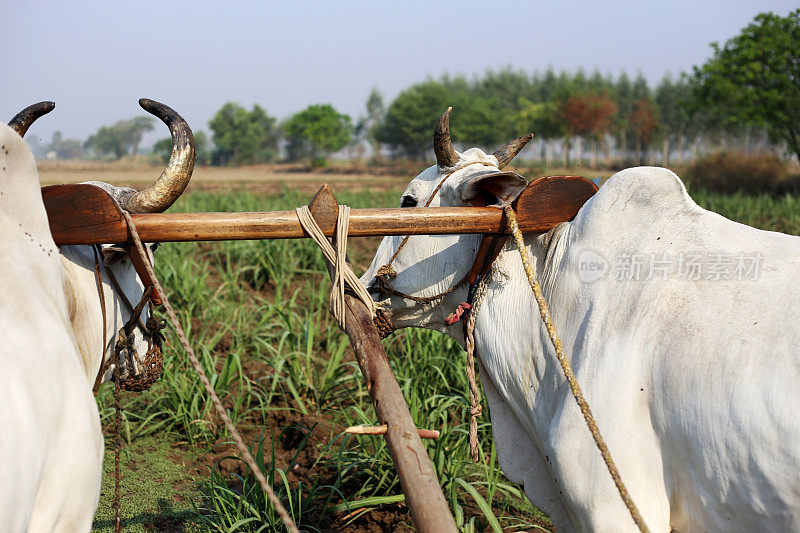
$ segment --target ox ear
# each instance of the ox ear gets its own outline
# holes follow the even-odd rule
[[[118,262],[122,259],[128,256],[127,250],[123,247],[118,245],[103,245],[102,248],[103,262],[107,267]]]
[[[484,207],[489,206],[501,208],[512,203],[527,186],[527,181],[519,174],[512,172],[498,172],[480,175],[462,184],[460,191],[462,200],[474,207]]]

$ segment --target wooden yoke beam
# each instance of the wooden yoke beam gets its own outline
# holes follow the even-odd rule
[[[294,210],[255,213],[230,212],[224,213],[168,213],[134,214],[132,218],[143,242],[167,242],[303,238],[307,237]],[[53,185],[41,189],[54,241],[59,245],[84,244],[108,244],[130,242],[130,236],[119,207],[107,193],[98,187],[86,184]],[[411,208],[351,209],[349,236],[413,235],[429,234],[508,234],[502,210],[490,207]],[[519,226],[523,232],[544,233],[560,222],[571,220],[597,189],[593,183],[581,177],[564,176],[538,178],[529,184],[514,203]],[[332,236],[335,228],[335,217],[333,221],[322,220],[318,223],[327,237]]]
[[[384,435],[417,529],[421,532],[457,532],[456,526],[446,500],[443,494],[433,465],[421,440],[401,390],[395,378],[372,317],[365,304],[350,294],[345,294],[345,331],[349,337],[379,421],[389,427]],[[333,193],[327,185],[321,188],[310,203],[309,208],[319,226],[335,224],[338,212],[338,203]]]

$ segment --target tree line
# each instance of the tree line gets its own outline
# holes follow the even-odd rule
[[[533,131],[535,138],[527,154],[550,166],[557,160],[566,167],[574,160],[596,166],[600,160],[630,164],[656,160],[666,165],[717,147],[732,147],[746,152],[783,150],[800,155],[800,9],[784,17],[768,13],[759,14],[742,32],[722,45],[713,42],[711,58],[690,73],[665,77],[652,88],[641,74],[631,77],[625,71],[615,77],[598,71],[557,72],[553,69],[531,74],[508,67],[471,78],[447,75],[410,85],[385,107],[381,93],[374,88],[366,101],[365,113],[355,121],[329,104],[313,104],[281,123],[257,103],[249,110],[235,103],[226,103],[209,122],[210,138],[202,131],[196,131],[199,164],[238,165],[268,162],[306,160],[320,165],[333,153],[346,148],[349,158],[363,158],[368,146],[371,158],[403,157],[421,160],[430,155],[432,125],[447,106],[454,107],[450,130],[456,146],[494,149],[513,137]],[[119,158],[126,154],[135,154],[143,133],[153,128],[150,117],[138,117],[100,129],[84,143],[62,139],[57,131],[50,148],[61,157],[85,150],[99,157]],[[154,145],[153,152],[167,158],[172,142],[165,138]]]

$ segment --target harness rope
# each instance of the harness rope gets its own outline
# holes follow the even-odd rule
[[[477,434],[477,418],[482,415],[483,411],[476,378],[474,354],[475,350],[474,331],[478,312],[483,303],[491,275],[487,274],[481,278],[476,287],[472,306],[469,310],[465,328],[465,345],[467,353],[467,360],[466,371],[469,383],[470,401],[469,442],[472,461],[478,463],[480,456],[480,446]]]
[[[101,307],[103,344],[101,349],[102,359],[92,390],[96,396],[103,377],[110,366],[114,364],[113,378],[114,382],[113,392],[115,415],[114,429],[115,443],[115,497],[113,505],[115,512],[115,531],[121,532],[121,487],[122,473],[120,467],[121,441],[121,420],[123,409],[120,401],[121,390],[140,391],[149,388],[161,375],[163,368],[161,346],[163,338],[160,331],[164,326],[163,321],[157,320],[151,311],[146,328],[140,319],[141,313],[153,290],[152,286],[147,286],[136,308],[131,304],[119,285],[111,269],[106,266],[106,272],[116,292],[130,310],[130,318],[117,333],[113,356],[107,357],[107,317],[101,267],[101,250],[99,245],[93,245],[95,263],[95,278]],[[149,336],[147,353],[143,362],[137,354],[133,344],[134,340],[133,331],[137,325]],[[129,358],[135,358],[139,365],[139,372],[132,376],[128,370],[123,376],[122,371],[124,362],[123,353],[127,353]]]
[[[130,233],[137,251],[143,260],[144,267],[153,282],[153,286],[156,293],[162,300],[166,314],[199,377],[217,412],[234,440],[237,450],[242,458],[251,470],[277,512],[287,529],[293,533],[299,533],[298,529],[272,488],[250,452],[236,428],[233,424],[203,369],[187,338],[167,297],[151,266],[133,221],[128,212],[123,210],[122,212],[127,222]]]
[[[623,482],[606,444],[598,428],[587,402],[575,377],[570,364],[563,351],[563,347],[554,325],[548,306],[537,280],[524,244],[523,236],[518,226],[514,212],[510,205],[503,208],[507,218],[508,228],[512,233],[519,251],[525,272],[539,308],[541,318],[544,323],[558,360],[575,399],[621,497],[640,531],[644,533],[649,531],[635,504],[631,498],[626,487]]]
[[[332,286],[329,298],[329,306],[341,329],[345,330],[345,286],[349,287],[362,302],[366,305],[374,319],[376,314],[376,305],[366,288],[362,285],[350,266],[347,262],[346,255],[350,208],[345,205],[339,205],[335,235],[335,248],[328,240],[316,222],[308,206],[303,206],[296,208],[299,220],[303,228],[312,238],[322,250],[327,264],[333,269],[331,273]]]

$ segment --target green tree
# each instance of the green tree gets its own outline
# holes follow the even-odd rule
[[[379,129],[384,119],[386,111],[383,101],[383,97],[380,91],[374,87],[369,94],[366,104],[367,117],[362,126],[367,139],[369,141],[372,151],[372,157],[376,160],[381,160],[381,150],[379,136]]]
[[[723,114],[731,122],[765,127],[772,137],[786,142],[790,150],[800,159],[800,8],[783,17],[770,13],[759,14],[740,34],[729,40],[722,47],[717,43],[712,43],[713,55],[703,66],[694,68],[694,74],[698,81],[696,93],[699,103],[715,107],[724,106]]]
[[[215,148],[212,157],[213,164],[236,165],[261,163],[271,161],[276,157],[279,134],[275,124],[276,119],[268,115],[264,109],[256,103],[250,111],[235,103],[229,101],[219,110],[209,123]]]
[[[561,119],[555,102],[532,102],[522,97],[518,103],[520,110],[515,118],[517,131],[534,132],[535,138],[542,141],[542,157],[547,167],[551,166],[552,152],[551,140],[563,137],[566,132],[564,123]]]
[[[100,157],[110,155],[119,160],[128,153],[135,156],[144,133],[153,129],[152,118],[147,116],[139,116],[132,119],[119,121],[111,126],[103,126],[85,142],[85,148],[92,150]]]
[[[377,138],[395,151],[416,159],[424,159],[431,147],[433,126],[446,107],[453,104],[449,101],[452,96],[441,82],[430,80],[425,82],[416,84],[401,92],[388,107],[385,118],[377,133]]]
[[[60,131],[56,131],[53,135],[50,143],[46,148],[47,153],[55,152],[58,160],[71,160],[78,159],[84,156],[85,152],[82,141],[74,139],[63,139],[62,133]]]
[[[291,117],[284,126],[284,133],[288,141],[287,148],[289,159],[296,160],[308,157],[314,165],[323,163],[330,154],[343,148],[351,141],[351,121],[348,115],[338,113],[331,104],[314,104]]]
[[[663,137],[662,161],[664,165],[669,165],[670,152],[673,146],[677,145],[678,156],[681,163],[687,136],[693,131],[694,119],[689,112],[689,107],[692,96],[692,91],[685,77],[675,81],[669,76],[665,76],[655,91],[655,101],[658,111]]]

